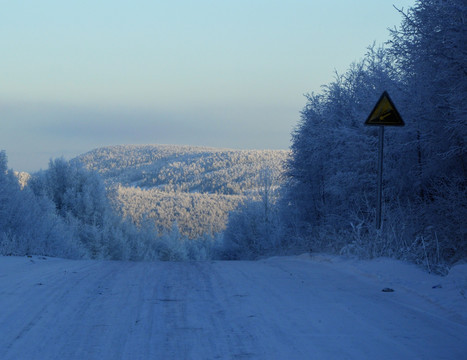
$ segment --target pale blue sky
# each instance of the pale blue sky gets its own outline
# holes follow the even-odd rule
[[[256,0],[214,1],[200,0],[144,1],[96,0],[66,1],[60,0],[0,1],[0,149],[6,150],[10,166],[16,170],[32,171],[47,167],[48,159],[63,156],[68,158],[104,145],[148,143],[202,145],[219,147],[287,149],[290,144],[290,134],[305,103],[304,93],[319,91],[320,86],[331,81],[335,70],[342,72],[354,61],[361,59],[369,45],[386,41],[389,37],[387,28],[400,24],[401,18],[392,5],[406,8],[414,4],[414,0],[366,0],[356,1],[302,0],[274,1]]]

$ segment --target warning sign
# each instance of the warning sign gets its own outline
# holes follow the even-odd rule
[[[364,125],[373,125],[396,126],[404,126],[405,124],[395,106],[391,99],[385,90],[367,119]]]

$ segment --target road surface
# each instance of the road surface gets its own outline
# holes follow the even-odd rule
[[[467,323],[466,318],[426,296],[407,287],[398,286],[370,273],[351,272],[337,261],[299,257],[274,258],[260,261],[204,262],[168,262],[144,263],[97,261],[75,261],[36,257],[30,258],[0,257],[0,359],[269,359],[467,359]],[[395,292],[382,292],[383,287],[395,285]],[[426,283],[427,291],[444,291],[431,288],[433,283]]]

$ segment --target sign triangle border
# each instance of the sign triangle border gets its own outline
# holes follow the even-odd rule
[[[364,124],[364,125],[375,126],[405,126],[405,123],[389,95],[387,91],[384,91],[370,113],[367,119]],[[381,123],[371,123],[370,121],[373,114],[376,110],[379,105],[384,98],[385,96],[394,111],[394,112],[396,116],[399,121],[399,123],[385,123],[387,124]]]

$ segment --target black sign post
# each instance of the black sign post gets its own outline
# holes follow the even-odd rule
[[[383,165],[384,135],[384,126],[404,126],[405,124],[391,99],[386,91],[384,91],[366,121],[365,125],[379,126],[378,163],[378,170],[377,193],[376,220],[376,228],[377,230],[381,229],[382,209],[382,195]]]

